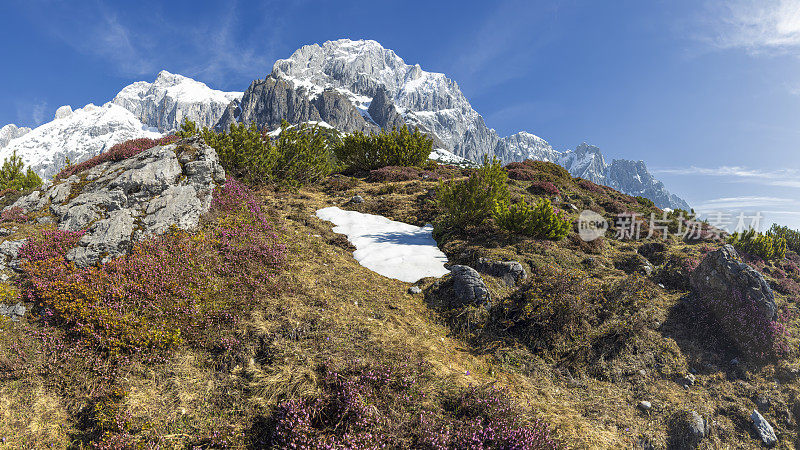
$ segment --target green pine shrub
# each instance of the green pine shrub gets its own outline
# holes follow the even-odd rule
[[[758,257],[766,261],[771,260],[783,260],[786,255],[787,243],[785,237],[757,233],[753,228],[742,233],[735,232],[729,237],[728,242],[733,245],[736,249],[747,254]]]
[[[791,250],[797,253],[800,253],[800,231],[791,229],[785,226],[781,226],[777,224],[773,224],[766,234],[774,239],[777,238],[782,238],[785,240],[787,249]]]
[[[639,196],[634,196],[635,200],[641,205],[648,208],[654,208],[655,206],[654,202],[651,200],[645,197]]]
[[[228,174],[251,185],[270,183],[298,186],[318,181],[334,172],[336,167],[333,157],[333,148],[339,145],[340,140],[337,131],[314,125],[302,124],[293,126],[284,121],[279,135],[273,139],[255,125],[232,124],[227,132],[217,133],[207,128],[199,130],[194,122],[186,121],[182,126],[179,135],[185,137],[200,134],[207,144],[217,151],[221,163]]]
[[[14,152],[10,157],[4,160],[2,167],[0,167],[0,191],[21,191],[38,188],[42,185],[42,180],[36,173],[29,168],[23,172],[24,164],[21,158]]]
[[[437,192],[437,199],[440,210],[444,213],[442,224],[447,227],[457,227],[469,225],[479,225],[486,219],[491,217],[497,204],[508,204],[509,194],[507,183],[507,174],[500,161],[495,158],[490,160],[485,156],[482,166],[469,176],[466,180],[440,181]]]
[[[421,166],[426,162],[432,150],[433,143],[432,139],[417,129],[409,130],[406,126],[390,131],[383,130],[377,134],[366,134],[362,132],[356,132],[346,136],[342,139],[341,143],[335,150],[335,156],[348,172],[355,172],[375,170],[387,166]]]
[[[560,212],[555,212],[549,199],[544,198],[540,199],[534,204],[529,204],[523,196],[520,202],[511,205],[501,202],[496,202],[493,217],[497,225],[503,229],[513,233],[541,239],[560,240],[567,236],[573,223]]]

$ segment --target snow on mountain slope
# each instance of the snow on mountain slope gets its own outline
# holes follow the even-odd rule
[[[567,169],[573,176],[583,178],[598,184],[606,184],[605,173],[607,165],[601,152],[598,147],[582,143],[573,151],[569,151],[565,152],[555,161]]]
[[[0,161],[8,157],[15,151],[22,159],[24,163],[35,171],[44,179],[49,179],[63,167],[67,157],[73,162],[80,162],[98,154],[117,143],[130,139],[142,137],[160,137],[160,133],[143,125],[131,112],[120,106],[110,103],[103,106],[87,105],[83,108],[67,113],[66,109],[60,108],[54,120],[38,127],[20,137],[12,140],[0,150]]]
[[[230,102],[242,97],[242,92],[225,92],[212,89],[203,83],[184,76],[165,71],[161,71],[153,83],[142,81],[134,83],[122,89],[111,102],[123,107],[131,112],[144,124],[164,132],[172,131],[178,128],[185,118],[194,121],[200,126],[213,126],[219,119]]]
[[[18,127],[14,124],[9,124],[0,128],[0,148],[6,147],[10,141],[14,139],[22,136],[26,134],[31,131],[31,128],[25,127]]]

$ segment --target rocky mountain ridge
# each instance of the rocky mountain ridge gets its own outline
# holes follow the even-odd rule
[[[468,160],[479,161],[486,155],[498,157],[505,163],[530,159],[554,162],[564,166],[572,175],[610,186],[632,195],[648,196],[660,207],[689,209],[689,205],[682,199],[671,193],[648,172],[643,162],[620,160],[607,164],[599,148],[583,143],[571,151],[561,152],[556,150],[544,139],[524,131],[503,138],[486,125],[481,115],[476,112],[454,81],[439,73],[426,72],[418,65],[407,65],[394,51],[384,48],[376,41],[340,39],[301,47],[288,58],[277,61],[267,79],[254,82],[245,94],[247,100],[240,105],[233,103],[216,128],[224,129],[236,120],[274,128],[283,116],[291,121],[323,121],[345,132],[374,130],[378,127],[387,129],[404,124],[416,126],[436,137],[436,146]],[[318,104],[331,104],[330,97],[336,98],[336,108],[321,114]]]
[[[317,122],[326,124],[345,132],[369,132],[406,125],[418,127],[432,136],[436,147],[465,159],[478,162],[486,155],[499,157],[505,163],[530,159],[557,162],[573,175],[601,184],[606,184],[632,195],[646,195],[661,207],[688,209],[688,204],[670,192],[648,172],[644,163],[624,160],[607,164],[598,147],[582,144],[572,151],[560,152],[540,137],[525,131],[501,138],[472,107],[455,82],[440,73],[425,72],[419,65],[408,65],[393,51],[374,41],[354,41],[343,39],[301,47],[286,59],[278,60],[267,78],[253,82],[243,93],[218,91],[190,78],[162,70],[153,82],[140,81],[123,88],[110,102],[100,107],[89,105],[74,111],[68,106],[59,108],[53,121],[31,130],[10,125],[0,128],[0,159],[15,152],[45,180],[55,174],[67,160],[81,162],[122,141],[137,137],[152,137],[176,129],[184,119],[221,130],[236,122],[254,123],[260,127],[276,128],[284,118],[292,123]]]

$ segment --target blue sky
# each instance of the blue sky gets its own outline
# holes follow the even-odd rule
[[[345,37],[375,39],[410,63],[419,63],[425,70],[443,72],[457,81],[476,109],[502,136],[524,129],[545,138],[558,149],[573,148],[584,140],[600,147],[608,158],[641,159],[672,190],[700,209],[763,211],[772,220],[800,227],[800,0],[584,1],[363,1],[201,2],[6,0],[0,6],[0,36],[3,66],[0,75],[0,122],[31,126],[50,120],[58,105],[104,104],[129,82],[152,79],[161,68],[195,78],[221,90],[244,90],[252,79],[265,77],[275,59],[286,58],[300,45]]]

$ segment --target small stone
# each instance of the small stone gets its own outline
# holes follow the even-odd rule
[[[352,203],[356,204],[360,204],[364,202],[364,198],[359,195],[356,195],[352,197],[349,202]]]
[[[648,401],[640,401],[638,405],[639,408],[644,411],[648,411],[652,408],[652,404]]]
[[[682,378],[681,383],[685,386],[692,386],[696,383],[696,378],[692,373],[688,373]]]
[[[755,431],[759,436],[764,444],[769,447],[774,446],[777,442],[777,438],[773,428],[768,422],[757,410],[753,410],[751,417],[753,421],[753,427]]]
[[[695,411],[690,411],[691,419],[689,425],[690,434],[698,440],[702,439],[706,434],[706,423],[702,416]]]
[[[638,371],[639,375],[644,376],[646,376],[647,372],[645,371],[647,370],[641,369]]]
[[[417,286],[413,286],[408,289],[408,293],[413,295],[418,294],[419,294],[423,291]]]
[[[18,302],[14,305],[8,306],[4,304],[0,304],[0,315],[7,317],[13,321],[17,321],[24,316],[27,310],[25,306]]]

